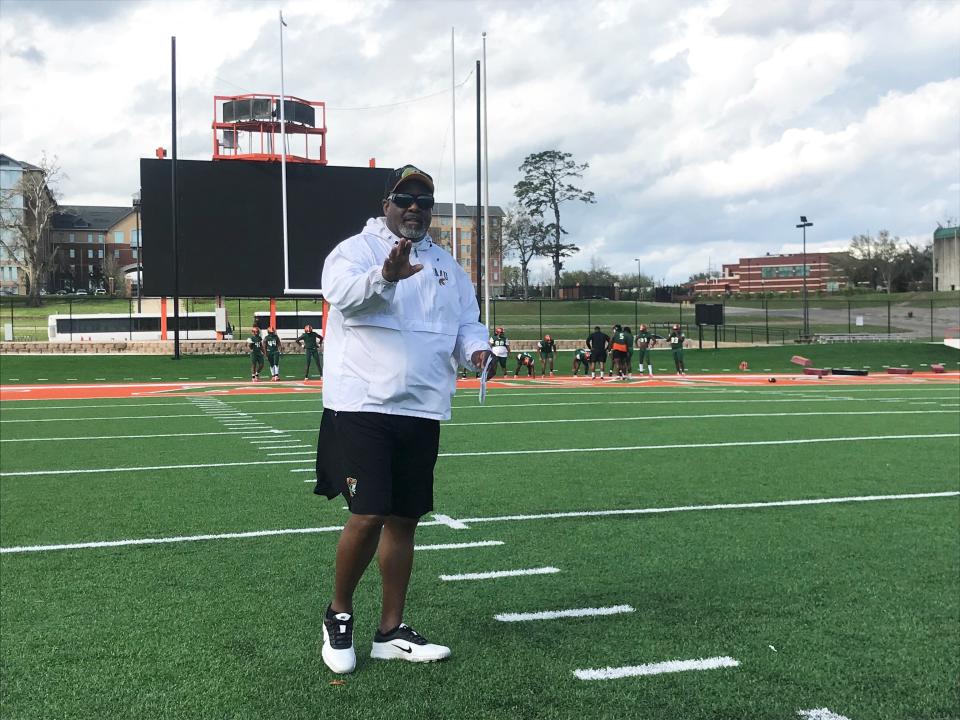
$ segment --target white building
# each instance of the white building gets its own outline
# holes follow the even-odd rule
[[[933,291],[955,291],[960,290],[960,227],[951,227],[949,228],[938,228],[934,233],[933,258]]]

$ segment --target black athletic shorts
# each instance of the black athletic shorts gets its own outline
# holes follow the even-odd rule
[[[612,350],[612,356],[613,360],[624,360],[628,358],[628,353],[624,351]]]
[[[590,362],[605,363],[607,358],[607,354],[606,351],[595,351],[591,353],[591,357]]]
[[[331,499],[343,494],[351,513],[363,515],[392,515],[417,519],[433,509],[433,474],[439,447],[440,421],[416,417],[368,412],[339,412],[324,408],[319,435],[316,464],[317,482],[313,492]]]

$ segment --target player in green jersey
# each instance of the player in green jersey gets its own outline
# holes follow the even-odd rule
[[[686,339],[681,330],[680,325],[676,324],[672,328],[670,335],[667,339],[670,344],[678,376],[686,374],[683,356],[683,350]]]
[[[656,345],[656,341],[663,338],[650,331],[646,324],[641,324],[638,333],[636,337],[635,344],[638,350],[638,370],[641,376],[646,365],[649,377],[653,377],[652,355],[651,350]]]
[[[628,379],[632,379],[632,360],[634,345],[634,338],[630,326],[625,326],[623,329],[625,342],[627,349],[626,370]]]
[[[591,357],[591,353],[589,349],[581,348],[575,351],[572,368],[572,375],[577,376],[581,365],[583,368],[585,378],[589,369]]]
[[[616,325],[613,330],[613,334],[610,340],[610,346],[612,358],[612,368],[611,375],[616,372],[618,379],[622,380],[626,379],[626,366],[628,350],[626,335],[621,325]]]
[[[314,329],[309,324],[304,327],[304,333],[297,338],[296,342],[304,348],[306,359],[305,375],[304,380],[309,380],[309,373],[312,359],[316,364],[318,373],[322,378],[323,372],[322,354],[320,348],[322,348],[323,337],[312,330]]]
[[[263,345],[266,352],[267,363],[271,371],[271,380],[275,382],[280,381],[279,370],[280,357],[282,353],[282,344],[279,336],[275,331],[275,327],[269,327],[266,335],[263,341]]]
[[[541,374],[546,377],[547,371],[547,365],[549,362],[549,375],[554,376],[554,356],[556,352],[556,343],[548,333],[538,343],[538,350],[541,360]]]
[[[506,376],[508,372],[507,367],[507,360],[509,356],[509,341],[506,335],[503,327],[496,327],[494,336],[489,339],[489,343],[493,354],[503,373]]]
[[[263,346],[263,342],[260,329],[257,325],[253,325],[251,329],[251,334],[247,339],[247,343],[251,362],[252,382],[259,382],[259,374],[263,367],[264,361]]]
[[[524,352],[516,354],[517,362],[517,367],[515,371],[515,377],[519,377],[519,375],[521,368],[526,368],[528,377],[535,378],[535,362],[534,358],[531,354]]]

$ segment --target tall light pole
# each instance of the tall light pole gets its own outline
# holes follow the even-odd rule
[[[809,316],[808,299],[807,276],[806,241],[806,228],[813,226],[813,223],[808,221],[807,216],[800,216],[800,223],[795,226],[802,230],[803,239],[802,272],[803,297],[802,301],[803,307],[803,335],[805,339],[809,337]]]
[[[640,264],[641,262],[640,258],[634,258],[635,262],[637,262],[638,268],[638,280],[637,291],[635,299],[635,328],[639,326],[638,315],[638,306],[641,289],[641,268]]]

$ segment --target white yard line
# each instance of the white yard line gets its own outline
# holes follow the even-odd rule
[[[605,680],[654,675],[687,671],[703,670],[736,667],[741,663],[727,655],[709,658],[686,660],[676,660],[632,666],[614,667],[609,667],[597,669],[579,669],[574,671],[574,675],[581,680]]]
[[[545,611],[522,613],[502,613],[494,616],[496,620],[503,622],[517,622],[547,620],[567,618],[602,616],[635,612],[631,605],[615,605],[617,606],[581,608],[553,611]]]
[[[65,474],[88,474],[116,472],[133,472],[178,469],[194,469],[243,466],[248,466],[252,463],[248,462],[197,463],[189,464],[150,466],[128,467],[100,468],[96,469],[48,470],[17,472],[0,472],[0,477],[14,477]],[[304,460],[274,460],[276,461],[263,462],[258,464],[304,463]]]
[[[680,506],[653,508],[563,512],[522,515],[491,516],[460,519],[466,523],[475,523],[589,517],[657,514],[696,511],[730,510],[836,504],[884,501],[955,497],[960,496],[960,491],[944,491],[946,492],[915,493],[888,495],[858,496],[738,503]]]
[[[501,420],[473,422],[444,422],[442,427],[497,425],[514,425],[625,421],[640,421],[690,419],[749,418],[800,417],[888,415],[947,414],[957,414],[948,410],[892,410],[890,411],[833,411],[811,412],[745,413],[682,415],[652,415],[625,417],[582,418],[505,421]]]
[[[261,433],[258,437],[263,437],[262,433],[281,432],[274,430],[243,429],[223,431],[192,433],[167,433],[145,434],[86,436],[58,437],[5,438],[0,439],[0,442],[46,442],[76,440],[80,441],[87,440],[118,440],[148,438],[183,437],[217,436],[224,435],[235,435],[252,432]],[[317,428],[307,431],[287,431],[290,432],[317,432]]]
[[[292,456],[296,455],[300,456],[305,455],[315,455],[317,449],[313,448],[309,448],[311,449],[293,452],[267,453],[267,456],[273,457],[286,456]]]
[[[721,399],[699,400],[644,400],[528,403],[473,405],[457,406],[456,410],[492,409],[530,407],[568,407],[602,405],[652,405],[665,404],[674,406],[693,404],[739,404],[837,402],[871,402],[885,400],[881,398],[855,398],[847,399],[823,398],[812,399],[782,398],[770,398],[766,399]],[[103,421],[157,419],[179,419],[193,417],[210,417],[205,413],[118,416],[38,418],[22,419],[0,419],[0,423]],[[257,417],[272,415],[301,415],[322,413],[322,408],[307,410],[271,411],[256,412]],[[888,399],[891,403],[917,399],[954,400],[956,396],[935,396],[931,398],[892,397]]]
[[[491,540],[489,541],[482,541],[459,543],[436,544],[426,545],[419,545],[415,546],[415,550],[438,550],[455,549],[470,548],[500,546],[505,543],[502,541],[497,541]]]
[[[445,525],[453,529],[461,530],[466,529],[470,529],[468,525],[447,515],[434,513],[432,516],[438,523]]]
[[[716,443],[702,443],[609,447],[540,449],[449,453],[440,453],[439,457],[451,458],[462,457],[551,454],[556,453],[581,453],[648,450],[712,448],[756,446],[778,446],[825,443],[920,439],[960,438],[960,433],[890,435],[816,438],[789,440],[751,441]],[[76,469],[63,468],[48,470],[0,472],[0,477],[15,477],[86,473],[129,472],[153,470],[227,467],[242,465],[246,463],[227,462],[225,463],[205,463],[151,466]],[[298,462],[296,461],[277,461],[281,462]]]
[[[818,709],[799,710],[797,713],[798,716],[807,720],[851,720],[847,717],[833,712],[827,708],[816,708]]]
[[[842,442],[854,442],[890,440],[949,438],[960,438],[960,433],[940,433],[932,434],[890,435],[838,437],[778,440],[707,443],[672,444],[611,447],[540,449],[460,452],[456,453],[440,453],[438,457],[465,457],[575,453],[678,449],[709,448],[790,445]]]
[[[555,574],[560,572],[559,568],[551,567],[534,568],[511,570],[467,573],[448,575],[440,575],[439,578],[443,581],[469,581],[533,575]]]
[[[759,418],[823,416],[910,415],[943,414],[956,414],[955,411],[939,410],[892,410],[888,411],[833,411],[786,413],[723,413],[699,415],[651,415],[626,417],[616,416],[597,418],[584,418],[541,420],[501,421],[449,422],[442,423],[442,427],[467,427],[510,424],[514,425],[556,423],[562,423],[690,419]],[[27,442],[74,441],[174,437],[189,437],[207,435],[229,434],[230,433],[169,433],[112,435],[56,437],[0,438],[0,443],[11,442]],[[318,433],[318,427],[303,429],[275,430],[272,432],[293,433]],[[959,404],[941,404],[942,407],[960,407]]]
[[[461,521],[470,523],[609,516],[614,515],[634,515],[696,511],[743,509],[883,501],[940,498],[960,496],[960,491],[876,496],[844,497],[746,503],[635,509],[583,511],[529,515],[496,516],[465,519]],[[173,537],[90,542],[54,545],[23,546],[0,548],[0,553],[15,553],[73,549],[197,541],[317,533],[341,530],[342,526],[256,531],[210,535],[180,536]],[[447,524],[435,520],[419,522],[419,527],[440,526]],[[249,463],[236,463],[236,465],[249,465]],[[278,463],[290,461],[272,461]]]

